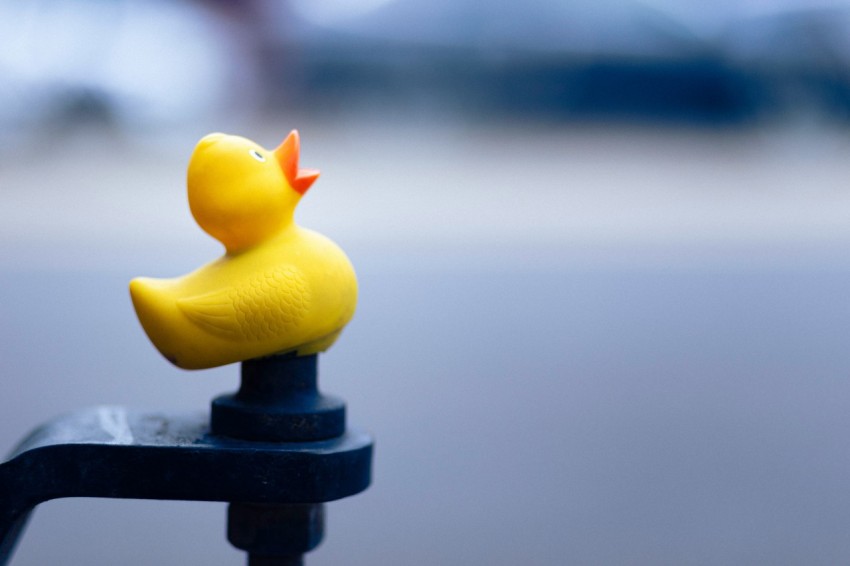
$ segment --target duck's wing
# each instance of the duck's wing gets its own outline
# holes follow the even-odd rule
[[[204,331],[222,338],[238,341],[259,341],[288,332],[295,328],[309,310],[311,298],[308,284],[302,272],[293,266],[282,266],[248,278],[231,287],[200,295],[179,299],[176,304],[186,317]]]

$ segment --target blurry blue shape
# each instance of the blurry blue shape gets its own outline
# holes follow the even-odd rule
[[[615,0],[565,3],[554,0],[534,0],[524,3],[497,0],[483,4],[470,1],[362,0],[358,10],[327,0],[319,3],[297,0],[277,14],[278,27],[287,31],[276,48],[281,55],[297,47],[301,84],[279,80],[277,87],[300,88],[312,106],[343,108],[429,101],[434,108],[470,111],[488,117],[502,115],[571,119],[659,120],[690,123],[733,124],[804,110],[839,118],[850,114],[850,7],[846,2],[807,3],[795,0],[770,5],[759,2],[723,3],[689,7],[661,1]],[[272,67],[270,76],[283,76]]]
[[[585,64],[537,65],[511,69],[504,78],[497,103],[505,111],[589,119],[610,118],[719,123],[740,123],[757,117],[761,102],[760,83],[739,70],[726,65],[721,58],[639,61],[611,58]]]

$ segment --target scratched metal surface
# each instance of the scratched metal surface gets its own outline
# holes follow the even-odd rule
[[[325,175],[302,205],[301,222],[332,234],[351,253],[361,280],[360,311],[337,345],[321,359],[322,387],[348,400],[350,421],[378,436],[374,486],[361,496],[330,504],[327,538],[309,564],[837,564],[850,560],[850,492],[845,488],[850,452],[845,433],[850,427],[850,223],[846,134],[578,132],[521,128],[493,131],[374,128],[364,163],[349,156],[352,128],[315,124],[316,146],[301,124],[306,165],[324,168]],[[154,352],[133,318],[125,284],[134,275],[174,275],[217,253],[180,207],[185,148],[164,157],[120,145],[106,159],[96,138],[91,149],[60,152],[41,186],[26,157],[0,159],[0,257],[0,374],[2,378],[0,445],[8,450],[36,423],[73,408],[104,404],[149,408],[203,409],[213,396],[236,386],[236,367],[191,374],[172,368]],[[88,500],[53,501],[38,509],[12,564],[241,564],[244,558],[224,541],[225,509],[221,504]],[[429,143],[448,135],[448,147]]]

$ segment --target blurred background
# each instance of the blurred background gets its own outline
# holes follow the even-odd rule
[[[308,564],[837,564],[850,562],[850,448],[845,440],[850,418],[850,2],[800,0],[685,3],[668,0],[508,1],[337,0],[243,1],[90,0],[0,1],[0,298],[0,447],[8,452],[29,429],[61,412],[98,404],[195,410],[238,385],[237,366],[201,372],[178,371],[157,354],[136,322],[125,286],[133,276],[177,276],[219,256],[222,249],[191,220],[185,197],[185,169],[195,141],[212,130],[239,133],[272,148],[294,127],[302,133],[302,165],[323,170],[298,211],[298,222],[329,235],[349,252],[362,283],[359,312],[336,346],[321,358],[322,388],[347,399],[350,422],[377,435],[374,485],[364,494],[329,505],[326,541],[308,557]],[[244,556],[226,543],[224,504],[61,499],[37,508],[13,564],[243,564]]]

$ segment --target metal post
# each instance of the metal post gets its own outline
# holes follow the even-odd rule
[[[212,403],[211,428],[213,434],[244,440],[262,442],[313,442],[339,437],[345,433],[345,405],[341,400],[319,393],[317,381],[317,355],[303,357],[281,356],[249,360],[242,363],[240,390],[235,393],[218,397]],[[248,552],[248,566],[294,565],[303,563],[303,555],[319,545],[324,533],[324,505],[320,502],[305,502],[301,504],[265,504],[232,502],[228,510],[228,539],[234,546]]]

